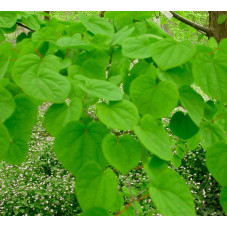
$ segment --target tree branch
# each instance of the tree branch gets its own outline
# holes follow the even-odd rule
[[[35,31],[31,29],[25,25],[19,22],[16,23],[16,24],[21,27],[25,28],[33,32]]]
[[[186,24],[194,28],[200,32],[204,34],[209,37],[213,36],[212,30],[210,28],[200,25],[185,18],[178,14],[173,11],[170,11],[171,14],[172,12],[173,17]]]

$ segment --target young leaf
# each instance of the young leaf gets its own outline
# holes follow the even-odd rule
[[[227,187],[221,189],[220,198],[220,203],[226,214],[227,214]]]
[[[157,158],[153,158],[150,163],[145,165],[145,169],[147,174],[150,181],[149,193],[152,200],[157,207],[161,214],[165,216],[192,216],[196,215],[194,206],[193,197],[188,187],[185,182],[177,172],[172,169],[168,168],[167,164],[160,162]]]
[[[141,59],[151,57],[151,52],[152,44],[158,41],[161,37],[153,35],[145,34],[138,37],[131,37],[123,41],[122,46],[122,52],[124,56],[132,58],[137,58]]]
[[[38,106],[34,103],[32,99],[27,96],[20,94],[15,97],[15,101],[16,105],[15,110],[13,113],[5,122],[6,127],[7,127],[12,138],[19,139],[26,141],[29,141],[32,132],[32,128],[36,122],[37,120]]]
[[[156,155],[160,158],[166,160],[170,160],[172,156],[172,154],[170,142],[169,137],[167,133],[160,122],[149,115],[145,115],[142,119],[140,125],[138,125],[134,126],[134,129],[135,133],[143,145],[152,153]]]
[[[17,20],[17,12],[2,11],[0,15],[0,27],[9,28],[13,27]]]
[[[61,162],[63,166],[73,174],[77,177],[78,170],[88,161],[94,161],[98,163],[102,168],[106,167],[107,163],[102,151],[101,145],[103,138],[109,131],[99,122],[91,122],[86,126],[78,121],[74,121],[68,123],[57,135],[55,141],[55,152],[59,161]]]
[[[180,96],[180,100],[183,106],[187,109],[188,113],[191,118],[196,124],[198,126],[199,126],[203,118],[204,114],[204,101],[202,97],[189,86],[187,85],[188,86],[184,86],[179,89]]]
[[[178,91],[176,87],[173,83],[167,81],[161,82],[157,85],[155,83],[151,76],[140,76],[134,80],[131,85],[130,90],[130,95],[132,99],[132,100],[138,108],[139,112],[143,115],[148,114],[152,115],[155,118],[159,118],[164,117],[171,112],[176,105],[177,105],[178,99]]]
[[[93,15],[89,17],[81,13],[79,14],[79,18],[85,27],[94,34],[101,34],[109,36],[113,36],[114,32],[114,29],[111,23],[110,23],[104,18],[98,17],[100,16]]]
[[[198,55],[193,63],[193,73],[196,84],[206,93],[210,96],[216,99],[221,102],[226,102],[227,100],[227,83],[226,76],[227,66],[226,61],[227,63],[227,55],[223,54],[217,54],[215,57],[211,56],[207,53],[203,53]]]
[[[182,139],[186,140],[194,136],[199,130],[199,129],[196,125],[191,119],[187,113],[186,116],[183,112],[179,111],[172,116],[172,117],[170,121],[170,128],[176,136],[177,136]]]
[[[128,174],[129,171],[137,166],[141,158],[141,147],[139,143],[131,136],[126,134],[118,138],[112,134],[108,134],[104,139],[102,145],[104,155],[108,162],[115,168],[125,175]]]
[[[227,142],[227,138],[226,138],[224,129],[218,124],[211,124],[207,122],[204,122],[204,123],[200,125],[200,132],[199,130],[200,137],[202,144],[202,145],[204,149],[208,149],[210,146],[216,142],[223,141]]]
[[[123,98],[123,94],[120,88],[118,87],[114,84],[107,81],[92,79],[87,78],[79,75],[77,75],[75,79],[79,81],[78,85],[84,92],[88,94],[99,98],[104,99],[111,101],[118,101],[122,99]]]
[[[44,124],[44,125],[47,130],[52,136],[56,136],[61,129],[68,123],[72,121],[76,121],[80,118],[82,111],[82,105],[81,101],[77,98],[76,97],[71,100],[69,104],[63,103],[65,104],[53,104],[47,111],[45,115]]]
[[[206,164],[208,169],[212,175],[218,182],[218,183],[224,187],[226,187],[227,185],[227,179],[226,175],[227,171],[227,164],[226,166],[227,160],[227,143],[223,142],[217,142],[215,143],[207,149],[206,156]]]
[[[0,117],[0,122],[4,122],[5,120],[11,116],[14,111],[15,107],[15,103],[13,97],[10,92],[6,89],[0,86]]]
[[[125,100],[120,101],[112,102],[108,104],[101,103],[97,105],[97,113],[98,117],[104,124],[113,129],[126,130],[132,130],[133,128],[137,123],[139,119],[139,116],[138,111],[135,105],[129,101]]]
[[[112,170],[108,167],[104,172],[99,165],[94,162],[88,162],[80,169],[76,178],[76,186],[77,184],[76,192],[79,203],[83,210],[86,211],[90,209],[95,207],[99,207],[106,210],[110,210],[113,209],[116,200],[118,196],[118,182],[116,176]]]
[[[4,157],[4,160],[9,163],[15,165],[21,165],[25,160],[26,162],[26,157],[28,153],[28,145],[26,141],[25,140],[17,139],[13,139],[11,142],[8,150]]]
[[[0,122],[0,160],[4,160],[4,158],[7,152],[10,145],[10,136],[8,131],[6,127]]]
[[[179,66],[185,63],[191,59],[194,55],[196,51],[195,47],[194,46],[190,41],[186,40],[187,41],[178,42],[173,39],[163,39],[153,44],[151,50],[151,56],[159,67],[163,70],[165,70]]]

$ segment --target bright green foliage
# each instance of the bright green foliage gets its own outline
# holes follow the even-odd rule
[[[161,69],[165,70],[179,66],[185,63],[191,59],[195,53],[195,48],[193,44],[189,41],[184,41],[179,43],[176,41],[172,39],[164,39],[155,43],[152,47],[151,51],[151,55],[155,62],[159,65]]]
[[[10,146],[7,152],[4,157],[4,160],[11,164],[18,165],[19,165],[26,160],[26,157],[28,153],[28,145],[26,141],[24,140],[15,138],[11,141]]]
[[[15,12],[10,12],[4,11],[6,12],[1,12],[0,19],[0,27],[9,28],[14,27],[12,26],[16,23],[17,19],[17,16]]]
[[[0,159],[3,160],[5,155],[7,152],[10,145],[10,136],[8,131],[6,127],[0,122],[0,148],[1,146],[0,155]]]
[[[25,93],[36,99],[43,101],[47,101],[51,102],[58,103],[64,102],[68,95],[70,90],[70,84],[67,78],[63,77],[62,75],[58,73],[59,65],[56,57],[52,56],[47,57],[42,61],[37,55],[31,54],[32,55],[27,55],[23,57],[18,60],[14,67],[14,73],[13,77],[16,83],[23,89]]]
[[[112,210],[114,206],[115,201],[118,195],[118,190],[117,188],[118,184],[116,176],[112,170],[108,168],[103,171],[99,165],[94,162],[89,162],[83,166],[78,173],[76,180],[77,189],[76,192],[79,202],[83,210],[85,211],[94,207],[98,207],[107,210]]]
[[[177,172],[176,173],[173,169],[169,169],[167,165],[163,161],[159,160],[156,157],[151,160],[150,164],[146,164],[145,169],[150,181],[150,185],[149,190],[151,199],[152,199],[157,207],[160,211],[162,215],[171,216],[191,216],[195,215],[195,211],[194,206],[193,197],[189,189],[184,181]]]
[[[227,185],[227,179],[226,175],[227,169],[227,143],[222,142],[218,142],[216,143],[215,143],[207,149],[206,160],[208,170],[209,170],[214,178],[224,187],[226,187]]]
[[[97,113],[100,120],[107,126],[113,129],[126,130],[132,130],[134,126],[138,123],[139,118],[138,111],[135,105],[129,101],[125,100],[120,101],[116,102],[111,102],[108,104],[101,103],[97,105]]]
[[[94,161],[98,163],[101,167],[106,168],[107,162],[102,152],[101,143],[104,136],[109,132],[102,124],[98,122],[94,123],[90,123],[86,126],[78,121],[74,121],[69,123],[60,131],[56,137],[55,144],[55,151],[57,156],[59,160],[63,165],[66,168],[76,176],[78,171],[86,162],[90,161]]]
[[[5,122],[5,124],[9,131],[10,135],[13,139],[21,139],[27,141],[29,141],[32,130],[32,128],[35,123],[37,118],[38,106],[34,103],[32,99],[24,95],[18,95],[15,97],[15,101],[16,105],[14,113]]]
[[[45,102],[49,108],[44,115],[44,126],[50,135],[55,137],[54,148],[57,158],[67,170],[76,177],[76,196],[81,206],[83,215],[134,215],[143,211],[142,201],[134,201],[136,207],[132,206],[131,194],[139,200],[139,195],[144,196],[143,192],[128,188],[118,183],[117,176],[131,174],[132,169],[145,167],[144,177],[150,179],[149,195],[152,201],[157,207],[161,215],[195,215],[193,197],[184,181],[174,170],[187,162],[187,155],[200,144],[207,150],[206,160],[209,171],[222,187],[220,202],[226,212],[226,148],[227,114],[225,106],[227,102],[227,84],[226,79],[227,63],[227,43],[225,39],[218,43],[212,37],[206,46],[193,44],[187,40],[179,42],[165,33],[160,26],[154,23],[153,18],[159,12],[120,12],[114,11],[106,12],[103,18],[96,15],[88,16],[80,12],[76,20],[62,22],[53,18],[43,21],[33,12],[14,12],[1,12],[0,19],[0,159],[14,165],[19,165],[27,159],[28,145],[37,116],[38,106]],[[19,34],[13,44],[3,41],[16,30],[19,22],[25,25],[33,31]],[[148,191],[147,183],[142,188]],[[149,155],[153,157],[149,165]],[[221,18],[219,24],[225,19]],[[181,29],[185,29],[181,23]]]
[[[138,108],[139,111],[142,115],[149,114],[156,118],[160,118],[165,116],[170,113],[173,108],[177,105],[178,99],[178,91],[176,87],[173,83],[166,81],[161,82],[157,85],[156,86],[154,79],[153,81],[152,77],[146,76],[140,76],[133,81],[131,85],[130,92],[131,97],[133,102],[135,103]]]
[[[170,146],[170,140],[169,140],[167,132],[163,128],[161,122],[160,122],[151,117],[153,116],[147,115],[142,118],[140,125],[136,125],[134,128],[135,133],[138,137],[142,144],[152,153],[156,155],[160,158],[166,160],[170,160],[172,155],[172,154]]]
[[[206,149],[210,147],[210,146],[216,142],[220,141],[224,141],[227,142],[227,137],[226,137],[224,129],[218,124],[213,124],[206,122],[202,124],[201,123],[200,132],[199,130],[200,137],[202,144],[203,148]]]
[[[109,134],[104,138],[102,146],[103,148],[103,152],[108,162],[115,168],[125,175],[132,169],[136,167],[141,159],[141,147],[139,143],[129,135],[124,135],[119,137]]]
[[[1,109],[0,116],[0,121],[4,122],[7,118],[9,118],[14,111],[15,107],[15,103],[13,98],[10,92],[4,88],[0,86],[0,111]]]
[[[191,119],[187,113],[186,116],[183,112],[179,111],[172,116],[170,123],[170,129],[172,130],[175,135],[184,140],[190,139],[193,136],[199,131],[199,129]]]
[[[216,99],[221,102],[227,102],[227,83],[226,76],[227,66],[226,61],[227,63],[227,55],[221,54],[217,54],[217,55],[213,57],[206,53],[203,53],[198,55],[193,63],[193,72],[195,81],[198,86],[200,86],[203,91],[212,97]]]
[[[107,81],[92,79],[87,78],[79,75],[76,76],[76,77],[78,85],[84,92],[90,95],[103,99],[111,101],[117,101],[122,99],[123,98],[123,94],[120,88],[116,85]]]
[[[151,57],[152,49],[152,44],[156,42],[160,39],[160,37],[153,35],[142,35],[144,36],[135,37],[131,37],[125,40],[122,44],[122,51],[123,55],[132,58],[146,58]]]
[[[226,20],[226,16],[227,15],[223,14],[219,16],[218,19],[218,24],[221,24],[225,22]]]
[[[94,15],[90,17],[88,17],[81,13],[79,16],[81,21],[86,28],[94,34],[101,34],[109,36],[113,36],[114,32],[114,28],[113,27],[108,21],[103,18],[97,17],[99,16]]]
[[[51,135],[56,136],[61,129],[68,123],[72,121],[76,121],[80,118],[82,111],[82,106],[81,101],[77,98],[73,98],[68,105],[67,103],[61,104],[53,104],[47,111],[45,115],[45,118],[44,125],[47,130]]]
[[[92,207],[94,208],[89,209],[84,212],[83,212],[82,216],[110,216],[110,213],[107,211],[101,208],[97,207]]]
[[[179,88],[182,86],[186,85],[190,85],[193,81],[193,79],[191,69],[189,64],[184,64],[184,65],[167,70],[166,71],[158,69],[158,77],[163,81],[171,81],[175,83]]]
[[[199,126],[199,125],[204,117],[204,102],[202,97],[189,86],[187,85],[188,86],[184,86],[179,89],[180,95],[180,100],[182,104],[188,111],[188,113],[191,119]]]
[[[220,203],[223,208],[226,214],[227,212],[227,187],[226,187],[221,190],[220,199]]]

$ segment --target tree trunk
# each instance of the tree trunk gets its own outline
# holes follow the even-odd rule
[[[227,11],[209,11],[209,28],[212,30],[213,36],[217,41],[218,42],[220,42],[222,39],[227,38],[227,19],[226,19],[224,23],[220,24],[218,24],[218,17],[223,14],[225,14],[227,18],[227,15]]]

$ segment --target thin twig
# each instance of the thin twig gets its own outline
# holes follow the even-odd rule
[[[132,190],[130,181],[127,175],[126,178],[129,190],[131,198],[131,201],[134,207],[136,215],[139,216],[139,213],[135,203],[135,199],[132,193]]]
[[[223,114],[219,114],[221,115],[218,115],[215,119],[211,121],[212,124],[221,117],[223,116]]]
[[[205,35],[209,37],[213,36],[212,30],[210,28],[200,25],[185,18],[178,14],[173,11],[170,11],[171,14],[172,12],[173,17],[186,24],[194,28],[200,32],[205,33]]]
[[[129,208],[132,204],[132,202],[129,203],[129,204],[125,206],[123,210],[122,210],[116,214],[115,215],[115,216],[119,216],[120,215]],[[135,199],[135,201],[139,201],[144,199],[148,197],[149,197],[149,193],[147,193],[147,194],[137,199]]]
[[[112,133],[117,136],[121,136],[121,135],[134,133],[135,132],[131,130],[120,132],[116,132],[112,130],[111,131]]]

